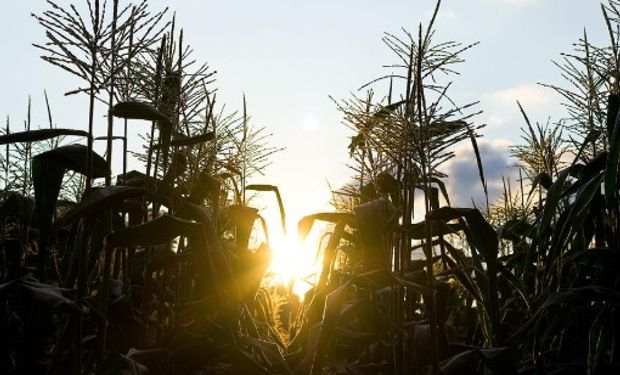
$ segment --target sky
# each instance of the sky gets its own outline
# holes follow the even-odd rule
[[[253,124],[265,127],[272,134],[271,144],[286,148],[275,156],[265,175],[256,177],[249,182],[279,185],[292,224],[303,215],[326,209],[330,194],[329,185],[337,187],[349,178],[347,146],[352,133],[341,124],[341,115],[329,97],[348,98],[367,82],[390,71],[382,67],[397,61],[381,40],[383,32],[400,33],[401,27],[415,32],[419,22],[427,22],[435,5],[431,0],[392,0],[388,1],[344,0],[287,1],[283,0],[245,1],[151,0],[153,10],[168,6],[176,12],[177,24],[183,27],[186,41],[194,48],[195,57],[217,70],[218,100],[231,109],[240,109],[244,93]],[[452,96],[460,104],[479,100],[478,109],[484,111],[474,122],[487,124],[481,144],[488,179],[497,182],[503,174],[508,175],[513,161],[507,159],[507,147],[519,141],[519,129],[523,124],[515,101],[520,100],[532,120],[560,119],[564,114],[558,97],[548,89],[538,86],[538,82],[563,84],[559,71],[552,63],[587,31],[589,40],[596,44],[606,43],[606,34],[599,2],[590,0],[443,0],[437,24],[437,40],[457,40],[466,44],[479,41],[479,45],[464,54],[466,62],[459,66],[460,75],[453,79]],[[85,98],[65,97],[63,93],[77,87],[68,74],[42,61],[31,43],[44,41],[43,30],[30,15],[48,9],[45,1],[4,1],[0,14],[3,53],[0,78],[0,116],[10,116],[13,131],[25,120],[28,94],[32,96],[34,124],[45,128],[48,120],[42,90],[48,91],[55,123],[60,127],[86,128],[87,108]],[[457,204],[468,204],[471,196],[480,190],[475,163],[467,146],[457,149],[458,158],[446,167],[453,176],[449,183]],[[105,132],[106,119],[99,118],[96,127],[99,136]],[[130,148],[138,148],[138,129],[131,133]],[[499,185],[491,183],[491,192],[498,193]],[[115,160],[115,171],[120,171],[120,160]]]

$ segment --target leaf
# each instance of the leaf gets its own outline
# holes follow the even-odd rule
[[[124,174],[120,174],[116,176],[117,185],[124,185],[138,187],[145,187],[146,175],[139,171],[135,170],[131,170]],[[151,177],[148,178],[152,179]]]
[[[315,221],[324,221],[332,223],[337,223],[343,221],[351,224],[355,222],[355,216],[349,213],[331,212],[323,212],[306,216],[301,219],[298,223],[298,235],[301,240],[304,240],[308,235],[312,229],[313,225]]]
[[[492,261],[497,259],[497,255],[499,243],[497,235],[494,229],[483,217],[479,210],[471,208],[461,208],[444,207],[434,210],[426,214],[426,218],[432,220],[440,220],[446,222],[463,217],[467,222],[471,235],[470,240],[473,246],[484,256],[487,261]]]
[[[617,194],[618,188],[617,184],[618,180],[618,169],[620,162],[620,116],[616,116],[612,134],[609,141],[610,149],[604,177],[604,186],[605,198],[609,207],[611,207],[617,203]]]
[[[484,169],[483,164],[475,134],[473,130],[468,127],[468,134],[475,154],[478,171],[479,176],[483,189],[486,199],[488,206],[489,200],[487,184],[484,174]]]
[[[511,219],[502,225],[498,230],[498,236],[501,238],[517,241],[521,240],[527,237],[531,237],[534,227],[525,220],[517,219]]]
[[[451,272],[461,284],[478,302],[482,302],[482,298],[478,290],[474,285],[475,284],[473,280],[470,272],[466,272],[471,267],[466,264],[461,253],[448,242],[444,239],[442,239],[443,244],[453,258],[458,262],[456,263],[447,256],[444,257],[449,267]]]
[[[252,190],[266,192],[273,191],[276,197],[279,209],[282,228],[284,234],[286,235],[286,215],[281,195],[277,186],[271,185],[264,185],[254,184],[252,185],[248,185],[244,188],[247,190]]]
[[[437,185],[442,193],[443,198],[444,198],[448,206],[450,206],[450,201],[448,193],[445,184],[441,179],[434,177],[428,177],[428,181]]]
[[[184,152],[175,152],[172,157],[172,160],[164,176],[159,184],[158,188],[160,193],[165,194],[169,192],[173,187],[173,182],[179,177],[183,175],[187,169],[187,158]]]
[[[146,367],[149,375],[167,375],[173,373],[173,363],[172,354],[169,350],[162,348],[156,348],[143,350],[139,350],[132,348],[127,353],[127,357]]]
[[[497,266],[501,274],[506,280],[517,292],[524,302],[528,310],[531,308],[531,302],[528,296],[527,292],[527,288],[525,284],[521,279],[516,276],[507,268],[499,262]]]
[[[64,174],[67,169],[86,175],[87,171],[88,147],[81,145],[73,144],[59,147],[35,156],[32,160],[32,177],[40,232],[39,245],[39,279],[44,282],[46,278],[46,264],[48,256],[48,238],[57,201],[59,195]],[[106,177],[109,173],[107,161],[92,151],[93,177]]]
[[[608,139],[611,140],[613,137],[613,133],[615,129],[615,126],[620,108],[620,95],[612,93],[610,93],[608,97],[608,102],[606,118],[606,127]]]
[[[35,203],[33,199],[29,197],[26,197],[16,192],[4,192],[8,194],[0,205],[0,218],[6,219],[7,217],[14,216],[19,218],[23,223],[27,223],[31,221],[34,210]]]
[[[195,183],[191,190],[188,200],[192,203],[197,205],[201,205],[208,197],[214,202],[218,202],[219,195],[221,186],[221,182],[218,178],[211,176],[207,171],[203,171]]]
[[[130,358],[129,357],[116,352],[111,352],[106,357],[97,372],[102,375],[150,375],[149,369],[145,366]]]
[[[368,269],[386,268],[389,267],[389,250],[386,245],[385,236],[389,233],[396,218],[396,212],[394,207],[391,202],[383,198],[378,198],[358,206],[354,209],[358,232],[359,239],[364,260]]]
[[[477,365],[479,361],[479,357],[477,349],[470,349],[472,350],[467,350],[452,356],[442,361],[439,368],[442,375],[449,375],[472,374],[477,373]]]
[[[539,241],[546,234],[550,226],[552,218],[553,218],[558,208],[558,204],[561,198],[565,183],[571,171],[575,166],[563,170],[558,175],[558,177],[548,190],[545,203],[538,227],[537,238]]]
[[[62,218],[62,222],[66,224],[78,219],[96,214],[112,208],[120,204],[127,199],[139,197],[145,194],[146,190],[142,188],[138,188],[122,186],[109,186],[101,188],[95,188],[86,196],[82,200],[76,207],[71,210]]]
[[[600,196],[600,184],[603,177],[601,173],[587,182],[579,189],[569,210],[561,215],[560,220],[558,220],[553,237],[554,241],[550,252],[553,252],[561,248],[566,240],[571,229],[578,228],[583,222],[590,211],[592,201],[596,196]]]
[[[36,160],[47,165],[52,164],[60,168],[74,171],[83,175],[87,175],[87,169],[88,149],[85,145],[75,144],[63,146],[44,152],[33,157],[33,169]],[[99,178],[106,177],[110,172],[106,160],[94,152],[92,152],[93,166],[92,178]],[[35,174],[33,171],[33,178],[35,178]]]
[[[253,301],[262,280],[270,264],[272,257],[272,251],[267,245],[263,244],[255,252],[246,251],[240,252],[236,258],[231,261],[237,286],[239,286],[240,296],[247,304]]]
[[[489,319],[489,328],[486,334],[486,338],[491,346],[495,340],[501,338],[499,319],[499,303],[497,279],[498,268],[500,264],[497,259],[499,247],[499,240],[497,234],[492,226],[488,223],[477,209],[467,208],[459,208],[443,207],[426,213],[426,220],[436,220],[447,221],[464,218],[467,223],[467,227],[463,227],[468,243],[476,249],[484,258],[486,262],[486,274],[488,281],[486,284],[486,297],[484,301],[484,306]],[[472,252],[472,258],[475,258],[475,252]]]
[[[207,132],[209,133],[202,134],[197,136],[171,139],[170,143],[170,147],[185,147],[208,142],[214,139],[214,132]],[[159,149],[162,146],[159,144],[157,144],[152,147],[153,150]]]
[[[590,327],[588,334],[588,368],[594,374],[598,373],[598,369],[602,353],[605,349],[606,345],[603,341],[604,339],[605,331],[607,331],[611,328],[605,324],[605,318],[608,313],[609,305],[605,305],[599,312]]]
[[[80,314],[81,310],[72,299],[69,298],[65,295],[72,294],[73,290],[56,287],[49,285],[26,279],[17,279],[0,285],[0,300],[16,299],[31,306],[32,311],[37,311],[37,309],[51,309],[63,312],[69,314]]]
[[[400,182],[387,172],[383,171],[377,175],[376,179],[376,183],[378,188],[378,191],[384,193],[389,194],[393,197],[397,196],[399,192],[400,186]]]
[[[259,217],[257,208],[237,205],[229,206],[222,209],[222,213],[228,220],[228,227],[232,227],[236,228],[236,233],[235,237],[238,249],[240,251],[246,250],[249,244],[250,235],[255,222]]]
[[[41,141],[62,136],[79,136],[88,137],[88,132],[80,130],[70,129],[39,129],[37,130],[32,130],[7,134],[0,136],[0,145],[16,143]]]
[[[551,293],[534,313],[529,320],[522,324],[517,332],[514,333],[508,340],[508,342],[516,342],[523,334],[532,334],[532,326],[536,324],[544,313],[550,308],[562,304],[572,305],[576,307],[580,306],[584,308],[592,306],[592,301],[605,301],[605,304],[616,306],[620,305],[620,293],[613,289],[596,286],[585,286],[583,287],[578,287],[562,289],[559,292]]]
[[[620,266],[620,254],[617,250],[608,248],[591,248],[579,252],[566,259],[567,263],[575,263],[583,266],[594,267],[600,269],[605,269],[615,273]]]
[[[113,232],[106,237],[107,246],[116,247],[145,246],[155,246],[167,243],[177,237],[182,236],[199,240],[203,239],[202,227],[201,224],[195,223],[168,215],[164,215],[143,224],[122,229]]]
[[[445,360],[440,363],[440,370],[443,375],[474,374],[478,374],[478,363],[483,362],[486,368],[493,374],[515,374],[517,373],[514,361],[514,350],[511,348],[503,347],[501,348],[477,348],[466,350],[451,357]]]
[[[571,171],[571,176],[578,178],[578,180],[570,185],[562,194],[562,197],[567,197],[573,194],[578,190],[584,185],[588,183],[593,178],[599,175],[604,170],[607,163],[608,152],[602,152],[595,157],[595,158],[591,160],[585,165],[584,165],[578,169],[582,169],[575,172],[578,173],[572,173]]]
[[[327,345],[337,325],[340,320],[342,308],[345,301],[346,293],[350,284],[346,283],[331,292],[325,297],[325,301],[322,320],[319,326],[318,336],[316,337],[316,341],[310,343],[308,348],[307,355],[304,361],[309,366],[311,374],[321,374],[323,358],[327,349]]]
[[[385,106],[380,108],[377,112],[374,113],[373,117],[382,118],[384,118],[388,116],[406,102],[405,100],[402,100]]]
[[[166,116],[161,113],[153,106],[147,103],[132,101],[118,102],[112,109],[112,116],[128,119],[133,119],[149,121],[156,121],[165,124],[168,128],[171,122]]]
[[[350,276],[350,282],[355,285],[374,291],[387,287],[399,285],[411,288],[411,289],[423,294],[429,294],[433,292],[433,289],[427,287],[421,284],[405,278],[405,279],[398,277],[391,272],[385,269],[378,269],[376,270],[353,275]]]
[[[287,374],[292,374],[292,371],[289,367],[281,353],[277,345],[271,342],[266,341],[258,339],[245,335],[240,335],[239,338],[242,344],[250,346],[261,351],[265,356],[273,367],[277,369],[278,373]]]
[[[536,176],[532,182],[531,192],[532,191],[534,191],[535,187],[539,185],[548,191],[550,188],[553,182],[551,176],[549,176],[549,174],[545,172],[541,172]]]

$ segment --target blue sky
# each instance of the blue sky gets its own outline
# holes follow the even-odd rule
[[[244,1],[152,0],[152,9],[168,6],[177,13],[177,22],[184,28],[186,41],[193,45],[197,58],[208,62],[218,73],[219,100],[231,108],[241,108],[242,92],[246,95],[254,124],[265,126],[273,133],[273,144],[287,149],[276,156],[267,174],[251,182],[277,184],[281,189],[292,220],[322,208],[329,195],[327,181],[335,186],[345,181],[349,173],[346,166],[349,131],[340,124],[340,115],[328,97],[347,98],[363,84],[387,71],[382,66],[396,61],[380,40],[385,31],[398,33],[401,27],[415,31],[419,21],[428,21],[435,2],[430,0],[386,1],[347,0],[286,1],[282,0]],[[479,108],[485,112],[476,121],[488,124],[485,133],[486,158],[493,167],[490,177],[499,176],[510,162],[504,158],[506,146],[518,140],[521,121],[515,102],[520,99],[533,120],[559,119],[563,114],[557,97],[549,90],[536,86],[537,82],[562,83],[560,74],[550,61],[569,49],[587,27],[589,39],[596,44],[606,43],[606,36],[599,3],[591,0],[443,0],[438,22],[437,40],[453,39],[466,43],[480,41],[480,45],[465,54],[466,62],[460,66],[461,76],[455,77],[452,95],[459,102],[481,101]],[[3,3],[0,18],[3,51],[0,99],[0,115],[10,115],[14,128],[25,119],[27,96],[32,94],[35,125],[47,126],[43,90],[47,88],[56,124],[61,127],[85,128],[87,112],[84,98],[64,97],[63,93],[75,87],[75,82],[65,73],[38,59],[39,52],[30,44],[44,40],[42,29],[29,15],[46,9],[45,1],[13,1]],[[466,150],[462,148],[458,168],[460,178],[476,173]],[[103,135],[106,120],[100,117],[98,128]],[[138,146],[137,135],[131,145]],[[471,173],[463,172],[470,165]]]

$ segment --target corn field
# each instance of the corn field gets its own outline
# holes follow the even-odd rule
[[[26,120],[19,129],[8,117],[0,135],[0,229],[0,374],[122,374],[126,375],[219,374],[346,375],[383,374],[620,374],[620,276],[616,270],[620,263],[620,0],[608,0],[601,5],[601,20],[610,35],[607,46],[593,46],[586,32],[556,64],[565,85],[542,84],[562,98],[567,117],[556,123],[534,123],[520,103],[515,106],[523,118],[521,142],[510,148],[519,180],[503,180],[503,195],[491,198],[479,142],[486,126],[477,120],[483,109],[477,101],[458,103],[452,99],[452,80],[468,52],[478,44],[438,40],[435,23],[441,5],[439,0],[430,20],[412,31],[386,32],[382,40],[394,57],[389,74],[373,79],[348,99],[331,98],[352,136],[349,147],[352,179],[333,190],[332,211],[311,213],[298,220],[297,237],[314,241],[315,272],[306,278],[302,295],[294,289],[295,280],[280,282],[270,265],[274,256],[269,232],[287,234],[285,203],[277,186],[251,183],[253,176],[263,174],[280,148],[271,144],[267,128],[253,126],[244,97],[241,111],[229,111],[217,100],[216,72],[198,60],[169,9],[153,11],[147,1],[89,0],[80,6],[48,0],[46,11],[32,16],[44,34],[33,46],[61,74],[79,79],[80,86],[65,94],[88,97],[87,130],[57,128],[45,93],[48,128],[33,128],[30,98]],[[467,207],[452,207],[445,169],[460,144],[472,147],[484,200]],[[252,204],[257,195],[273,196],[281,221],[274,228]],[[143,148],[129,151],[128,137],[139,134]],[[103,156],[94,151],[95,141],[106,145]],[[112,171],[113,160],[122,161],[122,170]],[[116,141],[123,143],[122,153],[113,153]]]

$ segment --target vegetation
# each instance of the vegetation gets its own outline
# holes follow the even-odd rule
[[[49,10],[34,17],[46,32],[46,42],[37,45],[45,60],[87,83],[69,93],[89,96],[88,131],[56,128],[48,103],[49,128],[32,129],[30,100],[23,131],[15,132],[9,121],[0,136],[3,189],[1,193],[2,241],[0,264],[0,367],[8,374],[463,374],[606,374],[620,372],[618,312],[620,217],[618,194],[620,155],[620,41],[620,1],[610,0],[601,7],[610,36],[610,46],[594,47],[585,34],[559,66],[570,87],[547,85],[564,97],[569,116],[558,123],[534,124],[519,103],[524,120],[522,143],[510,149],[519,169],[518,189],[504,179],[504,195],[494,202],[489,195],[478,143],[484,125],[475,123],[479,103],[456,104],[449,96],[456,68],[472,45],[437,41],[434,26],[440,2],[429,23],[413,33],[385,34],[383,41],[395,55],[392,73],[369,82],[365,96],[333,101],[354,133],[349,147],[355,179],[334,194],[335,212],[314,213],[299,220],[298,235],[306,239],[317,221],[330,223],[317,247],[318,271],[311,289],[299,300],[292,286],[275,282],[269,267],[272,255],[268,224],[249,203],[251,192],[275,194],[281,216],[282,233],[286,233],[285,209],[277,186],[248,184],[251,175],[263,172],[276,148],[269,145],[265,129],[251,126],[246,108],[229,114],[216,102],[215,76],[208,65],[196,63],[174,19],[167,23],[168,11],[151,12],[146,1],[120,6],[118,1],[89,0],[83,8],[48,1]],[[454,145],[468,142],[476,155],[480,183],[487,200],[472,207],[451,207],[444,164],[454,157]],[[128,170],[128,132],[146,123],[143,148],[134,154],[144,165],[144,171]],[[123,141],[123,172],[114,177],[111,170],[113,141]],[[373,84],[389,81],[388,94],[377,99]],[[93,116],[100,105],[108,115],[105,129]],[[106,141],[105,158],[92,151],[94,141]]]

